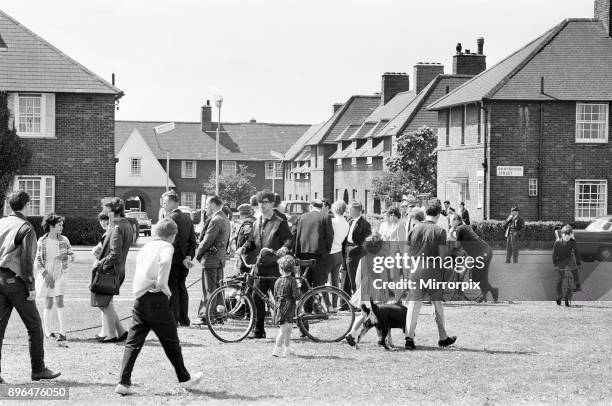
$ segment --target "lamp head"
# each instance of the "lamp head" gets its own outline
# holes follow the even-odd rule
[[[222,95],[214,95],[213,98],[217,107],[217,108],[221,108],[223,102],[223,98]]]

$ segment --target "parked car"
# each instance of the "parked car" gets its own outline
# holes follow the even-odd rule
[[[282,201],[279,206],[279,210],[287,216],[289,227],[293,226],[298,218],[303,214],[310,211],[310,203],[305,201],[295,200],[290,200],[288,201]]]
[[[125,214],[128,219],[132,218],[137,220],[138,224],[138,228],[139,232],[142,232],[144,236],[151,236],[151,228],[152,224],[150,219],[148,217],[146,212],[138,211],[127,211]]]
[[[584,261],[589,262],[594,260],[603,261],[612,261],[612,215],[608,215],[597,218],[592,222],[583,230],[574,230],[574,234],[581,257]]]

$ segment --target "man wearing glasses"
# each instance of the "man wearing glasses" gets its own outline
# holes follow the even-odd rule
[[[287,221],[274,212],[274,194],[264,189],[257,194],[261,215],[254,223],[248,239],[242,246],[236,250],[236,255],[244,254],[255,250],[258,254],[262,254],[257,263],[256,271],[258,276],[270,276],[279,277],[280,275],[276,261],[280,257],[286,255],[291,248],[293,242]],[[265,303],[255,294],[254,301],[257,312],[255,328],[250,338],[259,339],[267,337],[264,329],[265,309]],[[257,279],[254,284],[266,295],[273,291],[275,279]],[[261,252],[263,248],[268,248],[277,252],[276,256],[267,251]]]

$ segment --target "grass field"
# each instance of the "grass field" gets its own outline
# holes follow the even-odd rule
[[[358,351],[345,343],[319,344],[299,338],[295,328],[293,343],[296,355],[280,360],[271,356],[276,328],[268,328],[268,339],[229,344],[217,342],[206,329],[182,328],[179,332],[188,369],[192,372],[203,370],[206,378],[197,390],[188,392],[176,389],[176,377],[155,336],[150,336],[138,360],[133,377],[137,396],[122,398],[114,394],[123,351],[123,345],[95,343],[91,338],[97,333],[97,329],[68,334],[68,348],[59,347],[49,340],[45,344],[47,366],[62,371],[62,377],[45,385],[70,385],[70,404],[187,404],[191,403],[230,404],[405,404],[414,402],[426,404],[610,404],[612,400],[612,302],[582,302],[571,308],[559,307],[553,302],[527,302],[514,304],[449,304],[446,309],[447,331],[458,338],[456,345],[447,349],[437,348],[437,333],[430,306],[423,307],[416,338],[418,351],[385,351],[376,345],[376,332],[370,331]],[[100,321],[97,309],[89,307],[87,281],[90,258],[88,252],[79,252],[71,270],[71,282],[66,304],[69,317],[69,330],[96,325]],[[2,357],[2,377],[11,384],[28,383],[30,371],[26,331],[17,314],[13,313],[4,341]],[[130,315],[131,278],[129,274],[116,304],[120,317]],[[192,295],[191,308],[195,310],[199,297],[197,284],[189,290]],[[403,343],[402,333],[394,330],[393,337],[397,344]],[[131,251],[128,264],[130,270],[135,253]],[[193,272],[188,281],[196,281],[198,272]]]

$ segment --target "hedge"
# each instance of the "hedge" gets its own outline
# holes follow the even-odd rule
[[[103,231],[99,224],[97,218],[75,217],[66,217],[62,234],[67,237],[72,245],[96,245],[99,241],[103,233]],[[34,227],[38,238],[44,234],[41,224],[43,217],[41,216],[31,216],[27,218]]]

